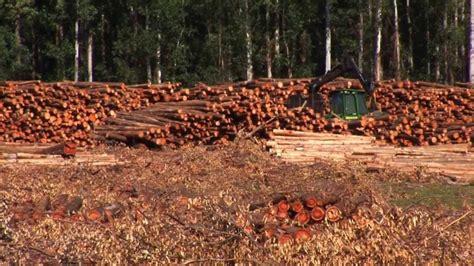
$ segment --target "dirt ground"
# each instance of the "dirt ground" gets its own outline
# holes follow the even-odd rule
[[[96,151],[113,153],[129,163],[122,165],[103,167],[78,166],[58,167],[44,167],[24,166],[0,168],[0,262],[101,263],[146,263],[151,262],[191,264],[204,262],[221,264],[254,263],[382,263],[437,262],[470,265],[474,264],[474,217],[472,211],[474,192],[474,186],[458,187],[440,183],[424,173],[404,174],[395,171],[384,173],[366,173],[362,165],[348,163],[344,165],[321,162],[306,166],[284,163],[272,157],[259,146],[251,142],[238,142],[226,146],[188,147],[170,151],[152,151],[119,147],[107,147]],[[337,223],[323,222],[312,226],[316,233],[309,241],[280,245],[273,239],[265,240],[260,233],[259,222],[275,196],[300,197],[308,194],[329,196],[342,211],[344,219]],[[76,215],[57,218],[50,212],[32,216],[18,215],[27,206],[34,206],[47,196],[53,200],[62,194],[81,197],[84,202]],[[107,222],[91,221],[84,218],[88,210],[112,204],[120,207],[120,212]],[[250,232],[242,227],[242,219],[253,228]]]

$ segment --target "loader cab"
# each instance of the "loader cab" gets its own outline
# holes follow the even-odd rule
[[[359,90],[351,89],[342,89],[333,91],[329,94],[331,111],[336,115],[346,120],[356,120],[367,114],[368,114],[368,110],[366,100],[366,96],[365,92]]]
[[[314,88],[307,97],[306,97],[301,94],[295,94],[289,97],[287,104],[288,108],[295,108],[305,106],[312,109],[318,113],[325,113],[325,107],[329,107],[332,113],[327,114],[326,118],[331,119],[337,117],[347,120],[356,120],[369,113],[368,110],[366,100],[366,94],[364,91],[353,89],[340,89],[330,92],[329,97],[329,102],[319,93]]]

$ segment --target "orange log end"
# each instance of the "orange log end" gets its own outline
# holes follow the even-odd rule
[[[304,206],[302,202],[298,200],[296,201],[295,201],[291,204],[291,208],[294,212],[299,213],[304,210]]]
[[[278,214],[277,212],[276,217],[279,219],[283,219],[281,220],[288,218],[288,212],[286,211],[278,211]]]
[[[306,224],[310,221],[311,217],[310,214],[307,213],[309,212],[303,211],[301,212],[300,212],[295,216],[295,220],[300,224],[302,225]]]
[[[328,208],[327,208],[326,212],[326,216],[330,222],[335,222],[341,219],[342,217],[342,212],[336,206],[332,206]]]
[[[301,228],[296,231],[295,236],[296,242],[302,242],[307,241],[311,239],[311,231],[309,229],[305,228]]]
[[[282,201],[278,202],[277,207],[278,205],[278,210],[281,212],[287,212],[290,208],[290,207],[289,203],[285,200],[280,200]]]
[[[263,229],[264,236],[265,238],[270,239],[274,237],[275,237],[276,233],[276,230],[274,228],[270,227]]]
[[[305,204],[308,208],[312,208],[316,207],[318,202],[316,198],[314,197],[308,197],[307,199],[306,197]]]
[[[324,219],[325,215],[325,210],[320,207],[314,207],[311,212],[311,218],[315,221],[320,221]]]
[[[293,239],[292,235],[290,234],[285,234],[281,235],[278,239],[278,243],[282,245],[283,245],[287,244],[292,243]]]
[[[97,209],[92,209],[94,210],[89,210],[87,213],[87,219],[91,221],[99,221],[102,217],[101,212]]]

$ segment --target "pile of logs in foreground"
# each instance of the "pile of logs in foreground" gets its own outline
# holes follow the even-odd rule
[[[69,219],[73,221],[108,222],[113,222],[123,211],[123,207],[118,203],[114,203],[90,209],[85,211],[81,211],[83,204],[83,199],[79,196],[71,196],[67,194],[59,194],[52,202],[49,196],[44,197],[35,202],[31,200],[24,202],[13,211],[13,221],[19,221],[38,222],[48,217],[57,220]]]
[[[384,81],[377,84],[376,98],[380,109],[385,115],[364,118],[360,121],[350,122],[334,119],[330,121],[325,116],[307,108],[288,109],[285,104],[290,95],[297,92],[308,93],[310,79],[280,80],[259,79],[254,81],[210,86],[199,84],[192,88],[184,88],[177,84],[150,85],[146,84],[126,86],[121,83],[89,83],[79,82],[42,83],[38,81],[0,83],[0,141],[31,142],[60,142],[66,140],[85,146],[93,145],[95,140],[114,140],[129,143],[142,143],[159,146],[167,144],[176,147],[189,143],[213,144],[226,142],[237,137],[268,137],[267,133],[274,129],[282,129],[375,136],[381,143],[391,143],[403,146],[430,145],[445,143],[468,143],[473,136],[474,120],[474,92],[468,89],[424,82],[394,81]],[[357,81],[343,79],[325,85],[321,91],[326,94],[338,88],[361,87]],[[330,113],[327,104],[324,112]]]
[[[291,199],[284,196],[275,197],[272,202],[270,207],[263,209],[262,215],[250,218],[240,217],[236,220],[236,224],[249,234],[257,234],[258,238],[264,241],[270,241],[275,240],[281,244],[285,244],[293,242],[301,242],[309,240],[317,232],[317,227],[323,223],[335,223],[341,221],[344,217],[340,208],[330,203],[327,199],[319,198],[310,194],[309,196],[293,198]],[[250,209],[258,208],[257,204],[254,206],[250,206]]]

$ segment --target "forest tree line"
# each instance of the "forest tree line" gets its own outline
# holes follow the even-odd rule
[[[467,80],[468,62],[469,1],[457,0],[223,0],[188,0],[49,0],[0,0],[0,79],[21,80],[19,79],[120,81],[131,83],[178,81],[189,83],[200,81],[211,83],[251,79],[257,77],[290,78],[320,75],[340,62],[345,55],[352,55],[365,74],[373,79],[404,78],[449,82]]]

